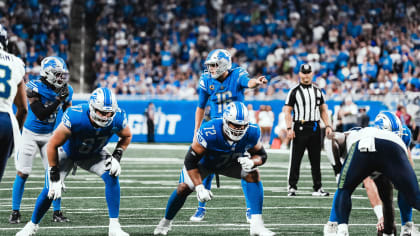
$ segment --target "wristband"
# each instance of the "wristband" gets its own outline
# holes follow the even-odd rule
[[[383,212],[382,208],[383,209],[382,205],[376,205],[373,209],[378,220],[383,217]]]
[[[287,130],[291,130],[291,127],[288,127]]]

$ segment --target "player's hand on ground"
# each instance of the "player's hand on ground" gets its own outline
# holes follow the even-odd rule
[[[198,201],[202,202],[206,202],[211,200],[213,197],[213,195],[211,191],[206,189],[203,184],[202,184],[195,186],[195,189],[197,193],[197,197]]]
[[[60,179],[60,172],[58,167],[56,166],[49,168],[49,185],[48,198],[51,199],[55,200],[61,198],[62,191],[63,185],[62,181]]]
[[[105,170],[108,171],[109,171],[109,175],[116,177],[120,175],[121,171],[121,167],[119,161],[115,158],[111,156],[105,160]]]
[[[377,225],[376,226],[378,232],[383,231],[384,229],[384,219],[382,216],[378,221]]]
[[[241,164],[242,168],[245,172],[250,172],[254,170],[254,165],[255,165],[253,160],[245,156],[246,157],[240,157],[237,159],[240,164]]]

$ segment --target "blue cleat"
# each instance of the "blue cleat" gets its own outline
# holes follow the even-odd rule
[[[199,222],[203,220],[205,215],[206,211],[205,207],[198,207],[197,210],[194,215],[190,217],[190,221],[197,222]]]
[[[251,223],[251,217],[250,208],[247,208],[246,213],[246,217],[247,223]]]

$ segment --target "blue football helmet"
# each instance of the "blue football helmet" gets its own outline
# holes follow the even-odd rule
[[[215,49],[210,52],[207,57],[204,64],[207,66],[208,73],[210,70],[210,66],[215,66],[216,68],[215,72],[212,76],[211,72],[210,74],[213,79],[217,79],[218,78],[225,72],[231,69],[232,65],[232,62],[231,55],[227,50],[223,49]]]
[[[403,127],[401,121],[393,112],[387,111],[381,111],[376,117],[374,121],[374,126],[378,128],[383,130],[387,130],[393,132],[397,134],[401,137],[403,131]]]
[[[403,125],[402,137],[401,135],[401,137],[404,142],[409,149],[411,143],[412,133],[410,129],[405,125]]]
[[[47,82],[54,86],[54,87],[59,88],[67,84],[68,80],[68,70],[67,66],[65,62],[62,58],[55,56],[51,56],[44,58],[41,62],[41,68],[40,75],[45,78]]]
[[[96,88],[92,93],[89,102],[90,118],[100,127],[105,127],[109,126],[112,122],[118,108],[117,100],[114,94],[107,88]]]
[[[249,126],[249,114],[248,110],[245,105],[241,102],[232,102],[224,109],[223,116],[223,130],[226,136],[233,141],[238,141],[242,139],[246,132]]]
[[[0,49],[6,50],[8,44],[8,40],[7,31],[3,26],[3,25],[0,24]]]

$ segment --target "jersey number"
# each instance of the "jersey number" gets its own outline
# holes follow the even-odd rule
[[[105,144],[108,138],[109,137],[105,136],[103,137],[91,138],[87,138],[82,141],[82,144],[80,148],[79,149],[79,153],[84,154],[92,153],[92,149],[95,145],[97,142],[95,141],[99,141],[100,145],[96,146],[99,148],[102,148]],[[93,150],[95,152],[99,150]]]
[[[216,94],[218,107],[218,113],[220,113],[224,110],[223,109],[224,104],[231,102],[232,95],[231,91],[225,91],[227,92],[218,93]]]
[[[5,98],[9,98],[10,94],[11,87],[9,83],[9,81],[11,78],[11,71],[9,67],[4,65],[0,65],[0,97]]]

